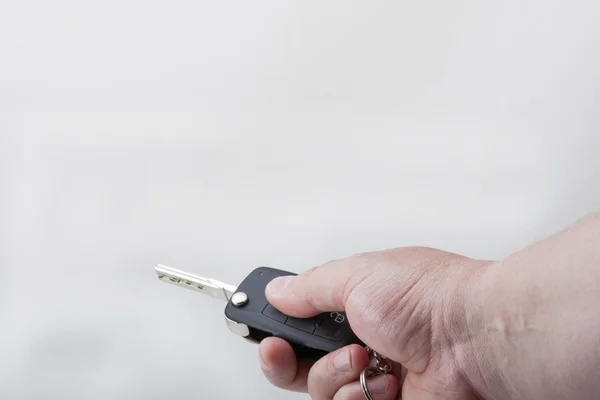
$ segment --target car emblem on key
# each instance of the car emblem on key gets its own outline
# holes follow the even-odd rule
[[[157,265],[155,269],[158,276],[162,281],[203,293],[215,298],[227,301],[225,312],[226,324],[232,332],[254,342],[258,342],[267,337],[274,336],[279,337],[289,342],[298,356],[316,359],[332,351],[353,343],[362,344],[352,331],[343,312],[324,313],[310,318],[296,318],[285,315],[268,303],[265,294],[265,287],[273,279],[280,276],[296,275],[290,272],[266,267],[260,267],[251,272],[238,287],[212,279],[205,278],[162,265]]]

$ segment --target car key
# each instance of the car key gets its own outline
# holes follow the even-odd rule
[[[292,347],[298,357],[309,358],[315,360],[330,352],[350,344],[363,344],[352,331],[344,312],[323,313],[310,318],[296,318],[285,315],[273,307],[266,299],[265,286],[276,277],[297,274],[267,267],[259,267],[251,272],[238,287],[215,280],[205,278],[162,265],[155,266],[159,278],[168,283],[201,292],[215,298],[227,301],[225,312],[226,324],[232,332],[254,342],[259,342],[265,338],[273,336],[286,340]]]

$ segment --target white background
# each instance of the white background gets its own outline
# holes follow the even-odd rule
[[[429,245],[475,257],[500,258],[549,234],[600,207],[600,4],[596,1],[417,1],[413,2],[209,1],[0,1],[0,399],[287,399],[306,398],[271,387],[259,371],[255,347],[229,333],[222,317],[223,303],[158,282],[152,267],[158,262],[237,284],[253,266],[266,265],[298,272],[323,262],[362,251],[409,245]]]

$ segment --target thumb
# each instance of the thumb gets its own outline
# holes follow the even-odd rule
[[[265,292],[268,301],[279,310],[291,316],[300,318],[313,316],[321,312],[334,311],[345,311],[349,297],[356,289],[373,283],[368,278],[377,275],[376,287],[391,287],[395,291],[400,292],[404,286],[412,286],[419,277],[447,264],[453,259],[467,259],[456,254],[425,247],[406,247],[358,254],[348,258],[332,261],[320,266],[312,268],[296,276],[287,276],[276,278],[267,285]]]
[[[462,295],[458,297],[458,285],[465,285],[467,280],[463,279],[472,268],[460,268],[470,264],[469,259],[455,254],[429,248],[413,247],[359,254],[346,259],[334,261],[311,269],[299,275],[274,279],[266,288],[265,293],[269,302],[282,312],[293,317],[304,318],[323,312],[346,311],[349,322],[355,334],[365,343],[387,357],[403,364],[412,372],[424,372],[433,348],[443,343],[445,332],[441,328],[446,320],[445,315],[461,315]]]
[[[276,308],[282,312],[293,317],[304,318],[328,311],[344,311],[349,294],[369,273],[369,271],[360,271],[352,257],[348,259],[332,261],[321,266],[312,268],[296,276],[287,276],[276,278],[267,285],[265,292],[268,301]]]

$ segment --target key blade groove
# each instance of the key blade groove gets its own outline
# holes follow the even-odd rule
[[[188,289],[197,291],[218,299],[228,301],[236,290],[236,287],[216,280],[199,276],[160,264],[155,267],[158,278],[164,282]]]

